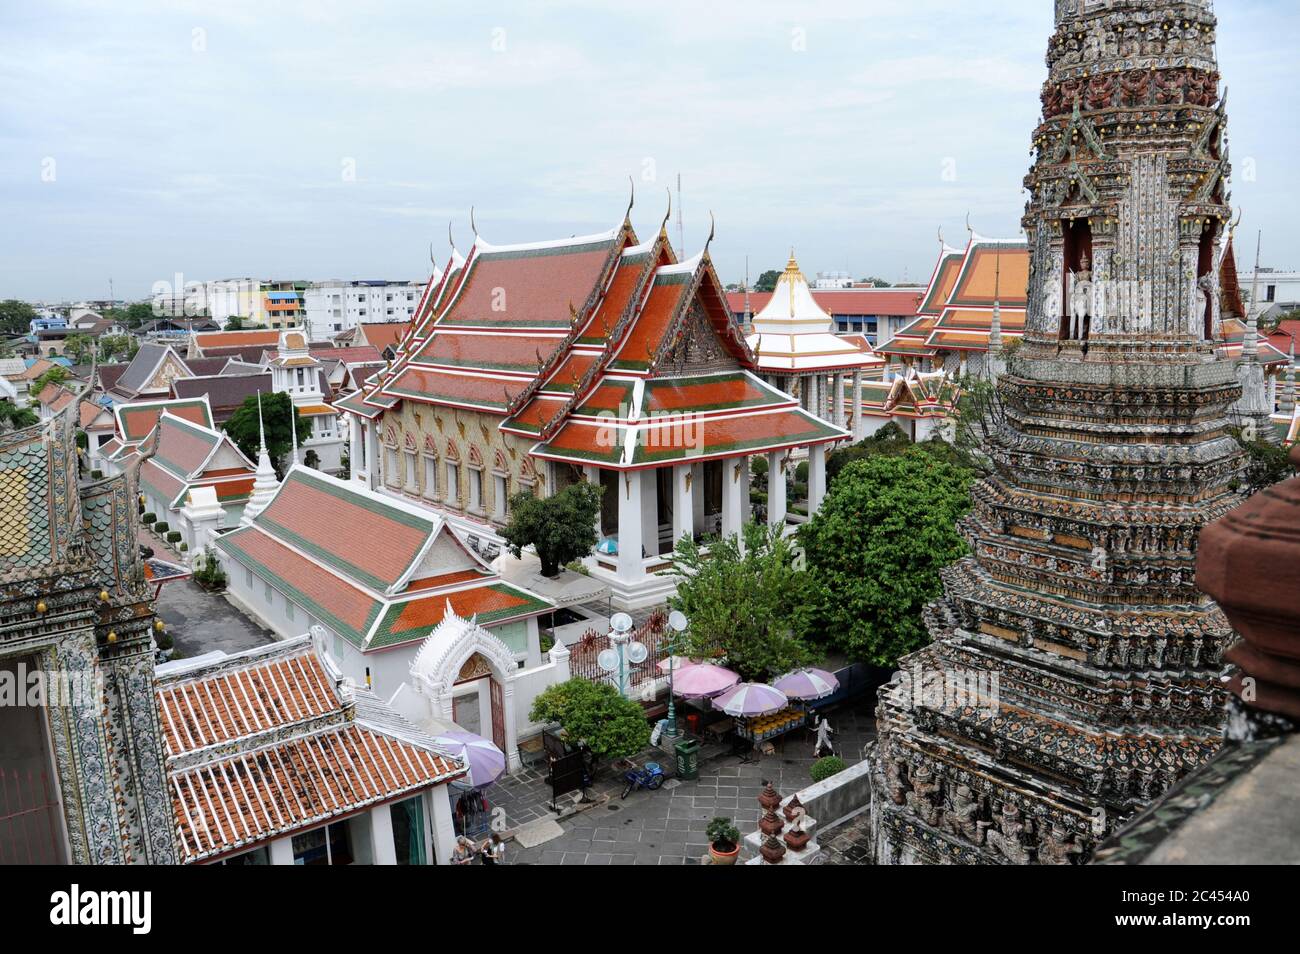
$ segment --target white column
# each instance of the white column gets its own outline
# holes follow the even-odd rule
[[[784,466],[784,452],[778,451],[767,454],[768,470],[768,523],[772,526],[783,526],[786,518],[786,482]]]
[[[853,440],[857,442],[863,440],[862,399],[861,393],[862,375],[861,369],[855,369],[852,378],[852,397],[851,401],[852,415],[852,430]]]
[[[659,533],[657,495],[658,497],[657,472],[654,468],[637,472],[634,476],[640,476],[642,484],[642,534],[643,544],[648,555],[655,556],[659,554]]]
[[[594,466],[584,466],[583,469],[587,482],[595,486],[598,490],[602,489],[600,474],[600,469]],[[595,520],[595,528],[598,538],[603,536],[602,529],[602,519],[603,505],[597,508]]]
[[[370,490],[377,490],[380,486],[382,463],[379,456],[380,452],[377,436],[377,420],[363,424],[363,437],[366,449],[366,463],[367,485]]]
[[[704,529],[705,519],[705,465],[701,462],[690,464],[692,477],[692,510],[694,527]]]
[[[396,865],[397,861],[396,856],[390,808],[387,803],[373,807],[370,811],[370,824],[372,863],[376,865]]]
[[[832,390],[833,412],[833,420],[836,425],[842,428],[845,424],[844,387],[844,373],[838,373],[833,376]]]
[[[744,484],[744,469],[743,459],[737,458],[726,458],[722,463],[723,470],[722,479],[722,536],[739,535],[744,519],[744,503],[747,499],[747,490]]]
[[[825,445],[818,444],[809,448],[808,507],[810,517],[818,510],[826,491],[826,468]]]
[[[695,522],[695,482],[692,472],[692,463],[673,466],[672,484],[673,520],[673,545],[679,540],[693,537]]]
[[[293,865],[295,860],[292,845],[292,835],[270,842],[270,864],[275,865]]]
[[[444,783],[429,790],[426,804],[432,837],[431,853],[436,864],[443,865],[449,864],[455,847],[456,839],[452,815],[451,803],[448,788]]]
[[[639,580],[645,575],[642,554],[642,482],[640,473],[632,471],[616,472],[617,484],[619,524],[618,537],[618,575],[622,580],[633,581]]]

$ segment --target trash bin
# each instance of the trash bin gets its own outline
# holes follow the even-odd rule
[[[674,747],[676,759],[676,777],[681,780],[698,780],[698,754],[700,743],[693,739],[684,739],[676,743]]]

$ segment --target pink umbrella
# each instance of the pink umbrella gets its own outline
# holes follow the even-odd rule
[[[764,715],[784,709],[788,704],[788,698],[782,691],[772,686],[756,683],[743,683],[735,686],[713,699],[713,706],[732,716],[750,718]]]
[[[713,696],[736,684],[740,678],[738,674],[715,664],[695,664],[675,672],[673,688],[675,694],[684,698],[701,698]]]
[[[823,698],[834,693],[840,687],[836,675],[824,670],[813,668],[805,668],[790,672],[775,681],[774,686],[786,694],[789,698],[799,700],[813,700]]]
[[[667,673],[670,668],[679,673],[689,666],[696,665],[695,661],[680,655],[666,657],[657,664],[659,671]]]

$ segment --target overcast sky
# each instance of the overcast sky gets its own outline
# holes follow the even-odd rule
[[[445,261],[449,219],[462,251],[470,244],[469,207],[485,240],[506,244],[602,230],[620,221],[631,175],[637,184],[633,221],[643,238],[656,230],[677,172],[683,177],[686,249],[697,251],[716,215],[715,260],[726,282],[782,265],[792,245],[806,273],[842,270],[896,280],[925,280],[935,259],[939,226],[952,243],[963,241],[966,212],[984,235],[1016,235],[1053,4],[1050,0],[891,0],[498,3],[222,2],[6,2],[0,11],[0,298],[56,299],[108,296],[110,276],[118,297],[144,297],[155,282],[245,276],[315,279],[427,277],[429,242]],[[1264,230],[1264,264],[1300,267],[1296,222],[1300,132],[1294,118],[1300,5],[1291,0],[1219,0],[1221,65],[1228,87],[1235,204],[1242,206],[1250,261],[1257,227]]]

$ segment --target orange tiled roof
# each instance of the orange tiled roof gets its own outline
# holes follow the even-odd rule
[[[183,663],[158,672],[155,694],[167,755],[167,778],[183,863],[206,861],[243,850],[463,776],[464,764],[438,751],[434,743],[365,690],[342,690],[336,687],[337,672],[329,668],[305,637],[187,668]]]
[[[318,657],[312,652],[288,658],[275,658],[264,663],[218,673],[208,678],[165,683],[156,692],[166,754],[174,756],[257,733],[266,732],[327,713],[338,708],[339,702]]]
[[[320,559],[382,591],[396,582],[408,571],[436,530],[433,518],[418,517],[401,508],[347,491],[324,479],[297,468],[288,475],[273,500],[256,519],[258,524]]]
[[[279,330],[250,329],[226,332],[201,332],[193,334],[196,344],[202,349],[256,346],[275,347],[279,342]]]
[[[412,323],[408,321],[384,323],[362,323],[359,327],[366,342],[379,352],[390,346],[395,347],[408,332]]]

